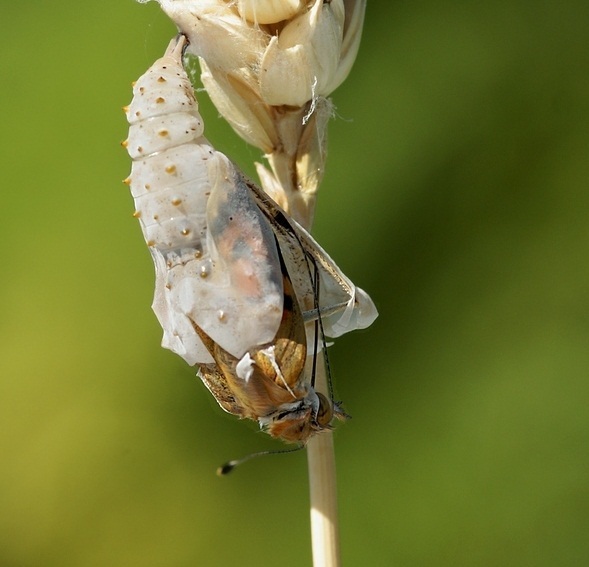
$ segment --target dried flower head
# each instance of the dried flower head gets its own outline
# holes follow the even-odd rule
[[[188,52],[200,58],[203,84],[221,114],[241,137],[264,152],[270,164],[270,170],[257,163],[259,175],[265,190],[296,219],[306,226],[311,225],[316,191],[323,175],[326,152],[326,125],[331,113],[331,105],[326,99],[341,83],[350,71],[359,46],[366,0],[233,0],[157,0],[166,13],[189,39]]]

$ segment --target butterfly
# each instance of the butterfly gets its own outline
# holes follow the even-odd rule
[[[191,365],[199,364],[201,379],[224,410],[239,417],[255,419],[268,434],[288,442],[304,443],[312,434],[330,427],[333,416],[342,417],[342,411],[323,395],[314,391],[309,352],[314,356],[319,348],[318,333],[334,338],[346,332],[371,325],[378,313],[367,293],[356,287],[304,228],[298,224],[203,136],[204,130],[193,88],[181,62],[186,38],[181,35],[172,41],[163,55],[134,83],[132,103],[125,109],[130,126],[129,137],[124,143],[134,162],[127,182],[135,200],[136,212],[157,270],[153,308],[164,331],[162,345],[183,357]]]

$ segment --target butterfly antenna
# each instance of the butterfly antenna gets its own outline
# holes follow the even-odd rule
[[[319,337],[321,337],[322,343],[322,351],[325,367],[330,400],[334,403],[334,394],[331,370],[325,337],[324,327],[319,304],[320,282],[319,272],[317,264],[314,258],[307,254],[305,254],[310,277],[312,279],[314,291],[314,307],[317,313],[317,317],[315,320],[314,355],[312,370],[312,386],[314,386],[316,371],[316,356],[318,345]],[[313,267],[313,274],[311,274],[311,263]]]
[[[313,283],[314,307],[317,311],[318,316],[315,320],[314,325],[314,343],[313,358],[311,376],[311,383],[312,387],[315,387],[315,382],[317,363],[317,358],[319,335],[320,328],[319,323],[321,316],[319,311],[318,290],[319,283],[318,282],[318,272],[316,264],[314,262],[314,267],[315,279],[311,276]]]
[[[233,460],[229,461],[218,468],[216,472],[218,476],[224,476],[230,473],[238,466],[252,459],[268,455],[283,454],[297,452],[305,447],[301,444],[294,448],[281,450],[269,450],[252,453],[240,459]]]

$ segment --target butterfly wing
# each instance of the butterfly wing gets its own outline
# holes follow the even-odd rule
[[[235,396],[229,387],[225,376],[216,364],[201,364],[199,367],[198,375],[207,388],[216,400],[221,408],[228,413],[242,417],[249,417],[243,405],[239,403]]]

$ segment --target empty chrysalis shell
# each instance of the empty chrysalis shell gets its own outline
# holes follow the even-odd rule
[[[204,129],[191,83],[181,63],[185,39],[182,35],[171,42],[164,56],[156,61],[133,85],[133,99],[126,112],[130,125],[129,136],[125,145],[134,162],[128,182],[135,201],[136,213],[156,266],[156,288],[153,308],[164,330],[163,346],[179,354],[190,364],[212,362],[212,358],[193,328],[193,321],[218,344],[234,356],[241,357],[250,347],[272,341],[282,318],[283,289],[276,243],[271,230],[257,207],[247,197],[247,187],[240,189],[234,183],[235,167],[222,153],[216,151],[203,136]],[[257,251],[256,255],[246,255],[244,240]]]

